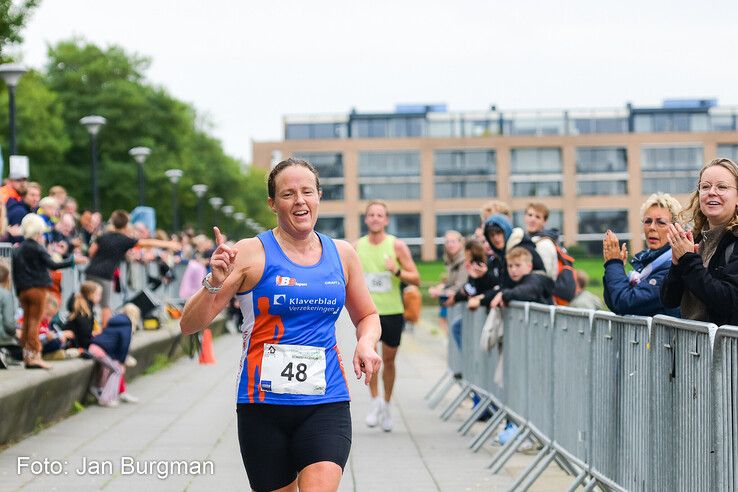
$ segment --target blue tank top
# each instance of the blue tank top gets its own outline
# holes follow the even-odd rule
[[[237,293],[244,319],[242,327],[243,341],[237,388],[237,403],[258,403],[292,405],[309,405],[350,400],[345,373],[335,334],[335,323],[344,305],[346,284],[341,260],[333,239],[317,232],[322,245],[321,259],[313,266],[303,266],[292,262],[281,249],[271,230],[257,235],[265,250],[265,265],[262,277],[252,291]],[[314,360],[324,354],[325,370],[321,371],[322,362]],[[312,385],[306,393],[305,385]]]

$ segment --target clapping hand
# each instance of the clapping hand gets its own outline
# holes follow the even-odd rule
[[[216,245],[216,249],[213,253],[210,260],[210,266],[212,275],[210,284],[216,287],[221,287],[234,268],[235,261],[238,251],[231,248],[226,245],[222,235],[218,227],[213,227]]]
[[[603,240],[603,257],[605,262],[615,259],[618,259],[625,263],[628,256],[627,247],[624,242],[621,248],[617,236],[612,231],[608,229]]]
[[[680,258],[686,253],[696,251],[693,235],[691,231],[685,231],[681,225],[677,223],[678,224],[669,224],[669,228],[667,234],[668,241],[671,246],[672,256],[672,263],[677,264]]]

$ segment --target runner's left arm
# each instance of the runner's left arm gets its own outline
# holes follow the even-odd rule
[[[374,374],[378,372],[381,365],[381,359],[375,350],[381,333],[381,327],[376,308],[366,285],[357,253],[350,244],[344,241],[336,241],[343,264],[346,283],[346,299],[345,306],[352,321],[356,327],[357,345],[353,360],[355,375],[360,378],[362,372],[366,374],[365,383],[368,384]]]

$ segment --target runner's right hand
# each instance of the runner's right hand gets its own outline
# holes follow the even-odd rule
[[[218,287],[222,286],[226,279],[233,270],[237,251],[232,249],[226,245],[222,235],[218,227],[213,227],[216,245],[216,249],[213,253],[210,260],[210,266],[212,274],[211,283],[214,287]]]

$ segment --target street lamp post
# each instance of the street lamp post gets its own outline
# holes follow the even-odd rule
[[[151,152],[151,149],[147,147],[134,147],[129,150],[129,155],[131,155],[138,164],[139,198],[139,206],[143,206],[145,204],[144,177],[143,165]]]
[[[197,206],[197,228],[198,232],[202,233],[203,211],[203,198],[208,189],[208,186],[204,184],[194,184],[191,189],[196,195],[198,199]]]
[[[179,169],[170,169],[164,172],[169,179],[172,184],[172,210],[173,218],[172,222],[173,226],[173,232],[179,232],[178,201],[178,189],[177,184],[183,175],[183,171]]]
[[[217,213],[218,209],[223,205],[224,200],[220,197],[215,196],[208,199],[208,201],[213,208],[214,210],[212,217],[213,217],[213,221],[212,219],[213,224],[217,223]]]
[[[80,123],[86,127],[91,139],[91,175],[92,197],[92,207],[95,212],[99,211],[100,202],[99,201],[97,173],[98,165],[97,136],[102,126],[106,124],[106,120],[104,117],[96,115],[89,115],[80,119]]]
[[[238,236],[242,236],[243,234],[243,221],[244,221],[246,217],[245,213],[241,212],[235,212],[233,215],[234,220],[236,220],[238,224],[237,231],[238,229]]]
[[[8,89],[9,105],[9,131],[10,135],[9,146],[10,155],[16,155],[16,140],[15,117],[15,89],[21,77],[27,70],[22,66],[17,64],[2,64],[0,67],[0,76],[4,81]]]

